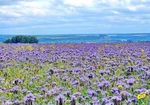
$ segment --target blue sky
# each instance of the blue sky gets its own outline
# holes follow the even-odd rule
[[[150,31],[149,26],[150,28],[150,0],[0,0],[0,34],[67,34],[65,33],[72,34],[88,34],[93,33],[97,34],[98,33],[149,33]]]

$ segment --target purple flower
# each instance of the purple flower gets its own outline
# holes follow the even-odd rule
[[[12,92],[17,94],[19,88],[20,87],[16,86],[12,88],[11,87],[10,92]]]
[[[105,70],[101,70],[99,71],[102,76],[106,71],[107,70]]]
[[[78,74],[82,72],[82,68],[75,68],[73,69],[74,73],[74,74]]]
[[[122,100],[121,96],[113,96],[112,99],[115,105],[120,105],[121,100]]]
[[[33,103],[36,99],[36,97],[31,93],[27,94],[24,98],[23,101],[25,105],[32,105]]]
[[[87,81],[87,79],[83,76],[79,77],[79,79],[83,82]]]
[[[134,85],[132,84],[136,81],[135,80],[134,78],[129,78],[131,79],[127,79],[127,83],[130,85]]]
[[[120,92],[118,88],[114,87],[112,89],[111,87],[111,92],[114,93],[118,94]]]
[[[79,81],[73,81],[72,84],[74,86],[79,85]]]
[[[64,93],[65,96],[70,97],[71,92],[70,91],[70,90],[66,91]]]
[[[106,87],[110,86],[110,82],[108,81],[104,81],[102,82],[104,85],[104,87]]]
[[[137,93],[141,93],[141,89],[135,89],[134,92]]]
[[[122,91],[120,94],[122,98],[123,101],[128,99],[129,95],[130,97],[131,95],[132,94],[126,91]]]
[[[48,78],[46,79],[51,80],[52,77],[50,75],[46,77]]]
[[[13,105],[13,102],[9,100],[8,100],[3,104],[6,105]]]
[[[5,60],[4,57],[5,56],[0,56],[0,60],[1,62]]]
[[[125,101],[127,104],[128,105],[132,105],[132,100],[128,99],[129,100],[125,100]]]
[[[44,93],[46,93],[48,91],[47,88],[44,87],[40,90]]]
[[[131,87],[127,84],[122,85],[127,89],[129,89]]]
[[[56,101],[56,105],[63,105],[64,98],[65,97],[61,94],[57,96],[55,100]]]
[[[137,98],[135,97],[134,96],[131,100],[133,103],[137,102]]]
[[[72,96],[70,103],[72,105],[76,105],[76,97],[74,96]]]
[[[13,103],[13,105],[20,105],[20,104],[19,100],[14,100]]]
[[[109,102],[104,105],[116,105],[112,102]]]
[[[22,82],[22,80],[20,79],[14,79],[13,83],[16,85],[23,83]]]
[[[87,74],[88,78],[90,79],[94,77],[94,73],[93,72],[89,72],[91,73]]]
[[[108,81],[103,81],[100,83],[98,83],[98,87],[102,88],[103,87],[109,87],[110,86],[110,82]]]
[[[87,94],[91,96],[96,96],[98,94],[93,90],[87,90]]]
[[[131,93],[130,93],[126,91],[122,91],[120,94],[124,96],[131,96]]]
[[[1,76],[0,78],[0,82],[4,80]]]
[[[99,99],[97,97],[93,97],[92,100],[93,105],[101,105]]]
[[[103,86],[104,88],[104,84],[102,83],[98,83],[98,87],[102,88]]]
[[[106,98],[102,98],[102,102],[105,104],[110,102],[110,97],[104,97]]]

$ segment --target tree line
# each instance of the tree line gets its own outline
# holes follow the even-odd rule
[[[18,35],[16,36],[15,36],[11,38],[4,41],[3,43],[38,43],[39,42],[37,38],[34,36]]]

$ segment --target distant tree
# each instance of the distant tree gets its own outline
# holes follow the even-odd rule
[[[11,39],[7,39],[7,40],[2,43],[11,43]]]
[[[22,35],[19,35],[15,36],[11,38],[4,41],[3,43],[38,43],[38,39],[34,36],[28,36]]]
[[[130,43],[134,42],[132,40],[127,40],[126,42]]]
[[[143,43],[147,43],[150,42],[150,41],[145,41],[141,40],[137,42]]]

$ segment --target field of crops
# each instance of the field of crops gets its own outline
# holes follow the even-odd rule
[[[150,43],[114,43],[108,44],[103,44],[0,44],[0,105],[150,105]]]

